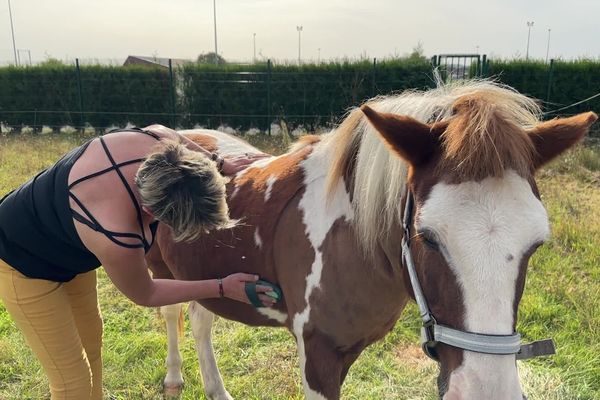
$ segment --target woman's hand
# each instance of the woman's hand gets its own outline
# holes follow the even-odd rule
[[[245,303],[250,304],[250,302],[245,292],[245,286],[246,282],[256,282],[259,278],[257,275],[241,273],[234,273],[222,279],[223,291],[225,297]],[[257,294],[263,305],[269,307],[274,305],[276,301],[264,293],[271,291],[271,288],[257,284],[256,289]]]
[[[243,156],[227,157],[224,159],[221,171],[223,175],[228,176],[233,175],[245,168],[250,164],[260,159],[271,157],[270,155],[262,153],[260,154],[251,154],[247,153]]]

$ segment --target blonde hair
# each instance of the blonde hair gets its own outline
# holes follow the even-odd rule
[[[172,227],[174,241],[191,241],[199,238],[202,234],[214,229],[221,229],[233,227],[236,223],[230,219],[226,199],[225,179],[220,175],[214,163],[202,154],[188,149],[183,144],[173,141],[161,141],[154,152],[149,155],[137,171],[135,182],[140,194],[142,204],[151,210],[156,219]]]

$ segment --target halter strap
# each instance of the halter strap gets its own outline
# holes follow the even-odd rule
[[[516,359],[526,359],[544,355],[555,354],[554,344],[551,339],[533,342],[528,344],[521,344],[521,335],[516,332],[510,335],[496,335],[468,332],[455,329],[444,325],[438,324],[428,306],[419,281],[410,249],[411,231],[414,203],[412,192],[407,190],[403,220],[402,256],[408,272],[415,299],[422,319],[421,337],[422,349],[432,359],[439,361],[435,349],[437,343],[443,343],[461,349],[480,353],[502,355],[516,354]]]

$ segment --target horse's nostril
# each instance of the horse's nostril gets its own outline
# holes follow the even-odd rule
[[[523,393],[522,398],[523,400],[527,400],[527,396],[524,394]]]

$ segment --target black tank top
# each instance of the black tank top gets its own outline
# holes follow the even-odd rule
[[[78,180],[68,186],[68,178],[72,167],[93,139],[67,153],[57,162],[0,200],[0,258],[27,277],[62,282],[70,281],[78,274],[90,271],[100,266],[99,259],[84,246],[75,229],[73,218],[104,234],[116,244],[126,247],[143,247],[147,252],[152,244],[158,223],[151,223],[152,241],[148,242],[140,234],[111,232],[104,229],[69,190],[82,181],[116,169],[131,196],[131,189],[122,176],[118,167],[143,160],[132,160],[119,164],[115,163],[102,138],[100,139],[113,166]],[[85,213],[87,218],[71,209],[69,201],[71,195]],[[140,244],[131,244],[120,242],[117,237],[133,237],[142,239]],[[133,198],[139,220],[141,224],[141,213],[139,205]],[[135,129],[134,131],[147,134],[159,139],[154,133]]]

